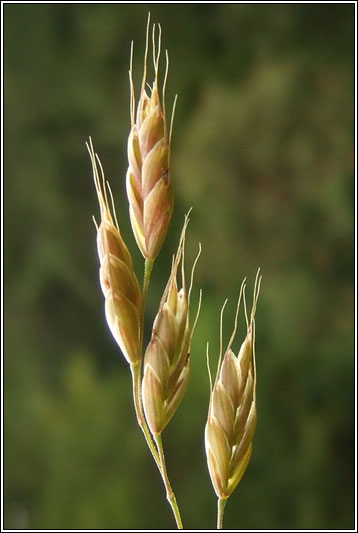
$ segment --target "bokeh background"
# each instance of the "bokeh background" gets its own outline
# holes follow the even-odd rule
[[[229,298],[224,327],[226,338],[230,334],[240,282],[247,275],[250,296],[258,265],[264,278],[257,313],[258,421],[253,455],[245,476],[227,505],[224,526],[229,529],[352,529],[354,525],[354,4],[5,4],[5,88],[5,408],[4,435],[5,527],[24,529],[171,529],[175,525],[157,472],[134,417],[128,368],[107,328],[104,317],[92,214],[99,214],[85,142],[91,134],[114,192],[120,225],[141,279],[143,263],[130,229],[125,191],[126,141],[129,130],[128,64],[131,39],[135,42],[134,71],[136,86],[140,84],[147,12],[162,25],[164,46],[171,57],[166,99],[169,110],[176,92],[178,96],[172,146],[172,174],[175,190],[175,209],[167,240],[154,269],[147,310],[147,336],[167,278],[185,213],[193,206],[187,241],[187,265],[189,269],[200,240],[203,250],[196,274],[193,302],[194,310],[200,286],[203,290],[203,305],[192,347],[190,386],[181,406],[164,434],[168,468],[187,529],[214,529],[217,502],[207,472],[203,440],[209,393],[205,356],[205,342],[209,342],[212,367],[218,356],[219,313],[225,298]],[[244,335],[241,323],[236,349]]]

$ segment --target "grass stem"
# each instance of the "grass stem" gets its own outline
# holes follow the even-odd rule
[[[136,365],[131,365],[132,382],[133,392],[133,398],[137,420],[138,423],[142,430],[148,446],[159,469],[161,472],[161,466],[157,450],[150,433],[144,414],[141,399],[141,380],[142,356]],[[141,322],[140,353],[143,351],[143,335],[144,325],[145,307],[149,284],[152,269],[154,261],[145,259],[145,266],[142,293],[142,313]]]
[[[165,460],[164,452],[162,442],[161,434],[155,434],[154,437],[158,449],[161,466],[161,471],[163,480],[166,490],[166,496],[169,503],[172,509],[174,517],[175,517],[176,523],[178,529],[183,529],[181,517],[178,505],[168,477]]]
[[[140,345],[142,349],[143,339],[144,324],[145,310],[146,302],[147,298],[148,290],[151,274],[153,268],[154,260],[145,259],[144,275],[143,279],[142,294],[142,308],[141,341]]]
[[[222,529],[223,527],[223,521],[224,511],[227,500],[227,498],[218,498],[218,503],[217,510],[218,508],[217,517],[217,529]]]
[[[143,358],[141,357],[138,363],[131,366],[133,393],[133,397],[137,419],[138,423],[142,430],[148,446],[156,463],[162,477],[166,490],[166,496],[171,507],[175,518],[178,529],[183,529],[181,518],[179,510],[174,493],[171,487],[166,468],[165,459],[162,443],[161,435],[154,435],[155,443],[154,443],[147,423],[144,415],[141,398],[141,371]],[[141,328],[140,351],[143,352],[143,338],[144,326],[145,308],[150,278],[154,261],[145,259],[145,265],[142,292],[142,317]]]
[[[137,420],[139,425],[142,430],[148,446],[157,465],[161,472],[161,465],[158,454],[157,450],[151,436],[144,414],[141,401],[141,394],[140,390],[141,380],[141,361],[135,365],[131,365],[132,382],[133,392],[133,398]]]

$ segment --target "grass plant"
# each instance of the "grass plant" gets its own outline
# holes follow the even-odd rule
[[[184,396],[190,373],[190,347],[201,304],[201,290],[195,318],[191,320],[191,297],[195,268],[201,252],[201,245],[192,267],[189,285],[186,280],[184,259],[186,233],[189,221],[189,212],[185,217],[177,251],[173,258],[170,274],[153,323],[151,338],[146,348],[143,347],[145,307],[152,269],[166,236],[173,209],[173,194],[170,166],[170,148],[175,102],[168,127],[165,100],[169,61],[167,51],[164,79],[161,90],[159,82],[159,63],[161,55],[161,26],[155,24],[151,27],[148,15],[143,74],[139,97],[136,103],[133,75],[133,42],[131,46],[129,77],[130,87],[130,113],[131,127],[127,143],[128,165],[126,181],[130,220],[135,239],[144,259],[144,275],[141,289],[135,274],[130,254],[121,234],[115,210],[114,200],[99,157],[95,152],[91,137],[87,144],[101,216],[99,224],[95,221],[97,232],[97,245],[100,264],[100,281],[105,300],[105,313],[108,326],[131,369],[133,399],[137,420],[163,480],[167,497],[178,529],[184,529],[177,501],[168,476],[162,440],[162,432],[173,417]],[[208,417],[205,432],[205,443],[209,472],[218,500],[217,528],[222,528],[225,503],[241,479],[250,458],[256,418],[255,315],[261,280],[259,272],[256,277],[250,320],[247,314],[244,280],[238,301],[234,331],[222,357],[222,333],[220,340],[221,349],[216,376],[213,384],[210,374],[210,396]],[[230,350],[236,332],[240,302],[243,300],[247,329],[247,333],[237,356]],[[152,84],[147,83],[147,71],[150,37],[154,76]],[[221,315],[220,330],[222,332],[223,307]]]

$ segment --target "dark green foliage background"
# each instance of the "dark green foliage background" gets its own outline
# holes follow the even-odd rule
[[[213,367],[217,358],[219,312],[225,297],[229,298],[225,324],[226,337],[231,333],[236,298],[242,278],[248,275],[248,295],[252,290],[256,268],[262,266],[263,281],[257,316],[258,423],[252,459],[243,480],[227,505],[225,527],[235,529],[344,529],[354,527],[354,352],[353,348],[354,110],[354,4],[171,4],[5,4],[5,27],[5,422],[4,453],[5,475],[5,528],[38,529],[166,529],[174,526],[159,477],[134,418],[128,368],[106,328],[91,214],[99,215],[85,142],[91,134],[114,192],[120,224],[141,279],[142,259],[131,234],[125,193],[126,141],[129,129],[129,95],[127,74],[131,39],[135,42],[134,74],[139,88],[147,11],[163,26],[163,46],[169,50],[168,108],[178,92],[172,151],[172,174],[175,190],[175,211],[166,242],[154,270],[146,323],[147,335],[165,284],[185,213],[193,205],[187,241],[187,263],[189,267],[201,240],[203,251],[197,271],[193,303],[203,288],[203,306],[192,348],[192,376],[184,401],[164,434],[168,465],[186,528],[214,528],[217,503],[207,472],[203,440],[208,398],[205,346],[208,339]]]

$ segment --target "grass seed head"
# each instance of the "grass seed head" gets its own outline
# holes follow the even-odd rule
[[[99,158],[95,153],[91,139],[87,146],[91,160],[95,185],[101,213],[101,221],[97,229],[97,246],[100,263],[100,281],[105,300],[105,312],[108,325],[113,335],[125,357],[130,364],[138,363],[140,356],[139,348],[141,321],[141,294],[137,279],[133,270],[131,257],[121,235],[115,214],[113,200],[111,195],[113,216],[109,204],[103,170]],[[98,164],[101,170],[101,180],[98,171]]]
[[[254,346],[255,314],[261,279],[258,272],[255,283],[252,311],[250,321],[247,318],[245,294],[245,282],[243,282],[240,293],[235,320],[235,328],[222,360],[220,354],[216,378],[211,391],[208,418],[205,430],[205,443],[208,467],[213,486],[218,498],[225,499],[230,496],[243,476],[251,456],[253,435],[256,425],[256,375]],[[230,350],[236,331],[238,313],[242,294],[247,324],[247,333],[237,356]]]
[[[190,346],[192,334],[189,324],[189,307],[191,286],[187,295],[184,271],[184,250],[185,232],[188,221],[187,216],[184,226],[176,256],[173,261],[170,277],[162,298],[153,326],[151,339],[145,353],[144,364],[144,372],[142,384],[142,396],[145,413],[148,424],[153,434],[160,434],[173,416],[183,397],[189,378],[189,362]],[[180,262],[182,267],[182,287],[178,289],[177,273]],[[193,267],[195,268],[196,260]]]
[[[139,248],[146,259],[154,260],[158,254],[166,235],[173,208],[173,195],[169,164],[170,154],[170,136],[167,131],[165,107],[165,86],[168,68],[168,55],[167,60],[165,77],[161,97],[159,92],[158,81],[159,62],[161,50],[161,31],[158,25],[159,34],[156,42],[156,26],[153,24],[152,43],[153,51],[154,81],[151,87],[146,80],[147,74],[146,70],[148,49],[149,26],[150,18],[148,17],[143,79],[137,109],[135,113],[135,99],[132,75],[132,52],[131,56],[131,64],[129,73],[131,94],[130,102],[131,124],[131,130],[128,141],[128,160],[129,164],[126,179],[126,184],[132,228]]]

